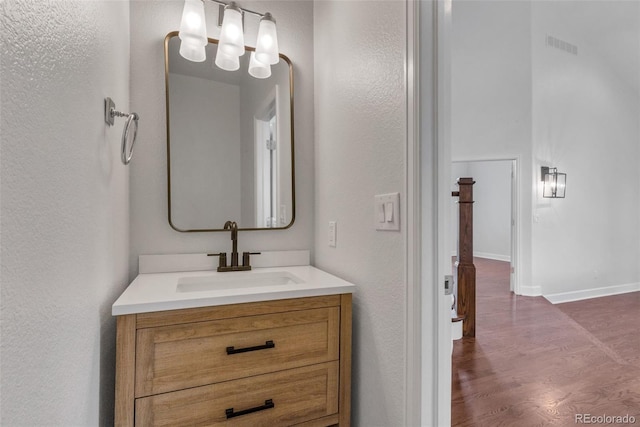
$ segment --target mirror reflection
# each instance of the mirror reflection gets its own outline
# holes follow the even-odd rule
[[[295,212],[293,150],[293,101],[292,66],[288,58],[280,54],[280,61],[271,67],[271,76],[257,79],[248,73],[250,53],[254,48],[247,47],[247,53],[240,58],[240,68],[236,71],[225,71],[214,65],[218,41],[210,39],[206,49],[207,60],[199,63],[188,61],[179,55],[180,41],[175,31],[165,38],[165,71],[166,77],[169,222],[176,231],[220,231],[227,220],[237,221],[239,229],[262,229],[287,228],[294,222]]]

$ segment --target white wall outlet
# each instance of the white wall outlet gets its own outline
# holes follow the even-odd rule
[[[337,222],[335,221],[331,221],[329,222],[328,233],[328,243],[330,247],[336,247]]]
[[[376,195],[374,201],[374,224],[376,230],[385,230],[396,231],[400,230],[400,214],[399,210],[400,206],[400,193],[390,193],[388,194]]]

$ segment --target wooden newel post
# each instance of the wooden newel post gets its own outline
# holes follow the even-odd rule
[[[455,195],[459,196],[459,245],[457,261],[456,260],[458,294],[457,307],[458,315],[464,316],[463,325],[463,337],[475,337],[476,299],[476,271],[473,262],[473,188],[475,181],[471,178],[458,178],[459,191]]]

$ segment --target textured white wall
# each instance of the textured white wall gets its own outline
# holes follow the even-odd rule
[[[134,163],[131,169],[131,218],[130,279],[137,275],[137,259],[139,254],[183,253],[229,251],[231,246],[229,233],[179,233],[170,228],[167,218],[165,99],[163,40],[167,33],[178,29],[184,1],[131,1],[131,76],[131,105],[145,120],[141,124]],[[313,59],[312,25],[313,3],[309,1],[243,1],[241,6],[258,11],[270,11],[277,20],[280,51],[290,58],[294,64],[295,108],[296,220],[292,228],[282,231],[256,231],[239,233],[239,250],[310,249],[313,241]],[[217,38],[217,6],[207,1],[206,8],[209,37]],[[256,35],[258,20],[249,15],[245,18],[246,44],[252,45]]]
[[[402,424],[404,408],[406,286],[404,282],[405,240],[401,232],[381,232],[374,229],[373,207],[374,195],[399,191],[403,200],[405,195],[405,142],[406,98],[403,84],[405,45],[405,3],[396,1],[315,1],[314,18],[315,83],[315,125],[316,209],[314,262],[316,266],[351,281],[358,286],[354,296],[353,418],[355,426],[392,426]],[[337,221],[337,248],[330,248],[327,243],[328,221]]]
[[[89,426],[113,424],[115,322],[111,315],[111,305],[127,284],[128,238],[128,170],[120,161],[119,147],[123,118],[111,129],[104,124],[103,97],[111,96],[119,109],[129,110],[129,4],[125,1],[61,1],[47,2],[8,0],[0,3],[1,52],[1,224],[2,239],[1,252],[1,368],[2,372],[0,424],[4,426]]]
[[[531,189],[533,185],[531,161],[531,116],[531,3],[527,1],[468,1],[462,0],[453,2],[452,71],[452,160],[480,160],[514,158],[519,160],[518,182],[520,222],[520,255],[518,277],[523,293],[533,293],[531,273]]]
[[[533,279],[545,295],[596,288],[637,283],[640,279],[637,261],[640,236],[639,195],[639,125],[640,97],[638,92],[640,25],[637,2],[616,1],[572,2],[534,2],[532,19],[534,172],[538,174],[540,165],[554,166],[567,174],[566,199],[543,199],[540,194],[534,194],[536,222],[533,230]],[[578,46],[578,56],[544,46],[547,33]]]

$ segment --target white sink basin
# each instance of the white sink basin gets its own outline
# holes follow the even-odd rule
[[[227,272],[214,275],[179,277],[176,292],[197,292],[223,290],[252,288],[268,286],[277,286],[306,283],[303,280],[287,271],[280,271],[276,272],[259,273],[245,272]]]

